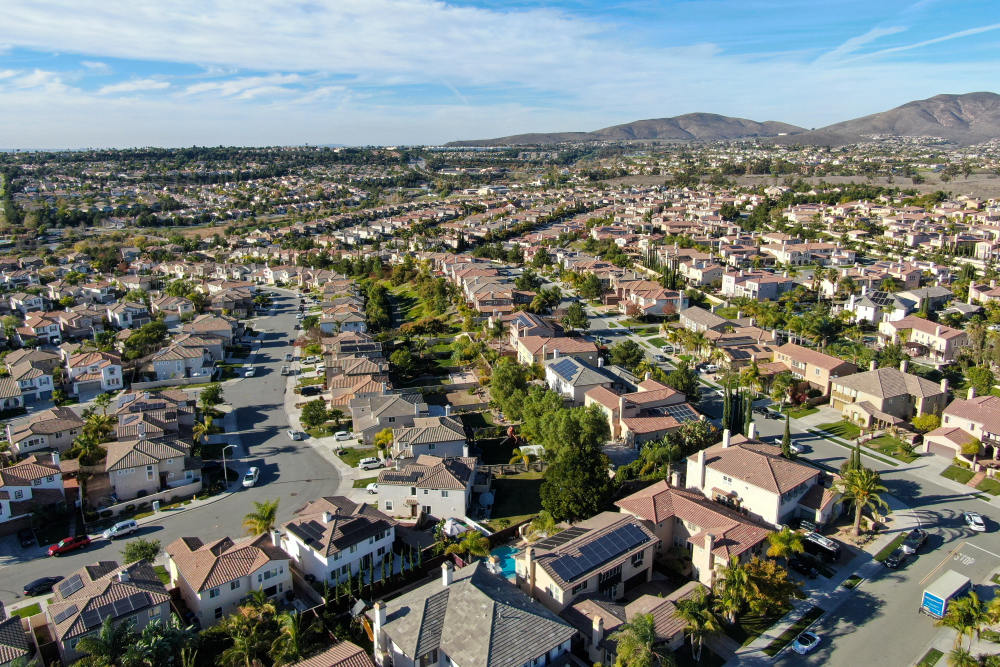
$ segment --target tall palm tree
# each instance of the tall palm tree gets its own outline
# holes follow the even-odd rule
[[[261,502],[254,502],[255,509],[244,516],[243,528],[250,534],[257,535],[268,533],[274,528],[279,501],[279,499]]]
[[[111,393],[104,392],[95,397],[93,400],[94,405],[102,409],[102,415],[106,415],[111,402]]]
[[[445,551],[446,554],[456,554],[477,557],[484,557],[489,555],[490,545],[488,538],[474,529],[465,533],[459,542],[449,545]]]
[[[192,430],[194,442],[199,444],[203,442],[211,432],[213,421],[213,417],[206,415],[203,420],[203,421],[195,423]]]
[[[853,528],[855,536],[860,535],[860,528],[862,515],[865,509],[877,509],[888,508],[888,504],[881,498],[880,494],[887,492],[887,488],[880,483],[880,475],[873,469],[863,468],[847,470],[836,486],[843,495],[844,499],[852,503],[855,508],[855,514]]]
[[[99,634],[82,637],[77,645],[77,650],[89,655],[89,661],[96,665],[108,665],[112,667],[121,667],[124,663],[124,658],[138,638],[138,634],[134,631],[131,623],[123,622],[116,625],[111,623],[111,618],[105,618]]]
[[[962,646],[956,646],[948,653],[947,660],[948,667],[979,667],[981,663],[969,650]]]
[[[312,628],[298,611],[289,611],[280,613],[277,619],[280,633],[271,646],[270,655],[275,665],[291,664],[299,661],[308,653],[311,646],[310,636]]]
[[[700,662],[702,647],[705,639],[721,631],[721,626],[711,609],[709,601],[704,589],[699,589],[699,594],[694,597],[678,601],[676,604],[677,608],[677,615],[685,624],[684,632],[691,643],[692,652],[695,662]]]
[[[655,620],[653,614],[638,614],[629,621],[620,626],[609,638],[617,643],[617,654],[614,667],[651,667],[655,664],[663,664],[664,656],[658,653],[654,649],[657,639],[655,628]]]
[[[946,615],[935,624],[940,626],[949,627],[956,630],[955,646],[959,647],[963,639],[967,636],[970,640],[974,637],[978,638],[983,628],[989,625],[994,621],[988,607],[980,599],[973,590],[967,595],[950,601]]]
[[[768,535],[769,546],[766,553],[770,557],[783,559],[786,563],[794,553],[802,553],[804,550],[802,535],[785,526],[778,532],[773,532]]]
[[[728,564],[722,566],[719,571],[715,586],[714,595],[715,609],[726,617],[729,623],[734,623],[738,615],[746,606],[750,599],[758,595],[757,586],[745,564],[735,556],[730,559]]]
[[[512,452],[512,456],[509,462],[511,464],[522,462],[527,470],[530,463],[536,458],[535,455],[526,449],[520,448],[515,448]]]

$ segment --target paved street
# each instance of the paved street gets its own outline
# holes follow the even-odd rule
[[[277,315],[261,318],[253,323],[254,328],[265,333],[258,356],[252,361],[257,368],[256,377],[229,381],[224,384],[224,396],[235,412],[241,446],[231,467],[241,471],[253,464],[261,468],[261,479],[253,489],[242,489],[237,480],[232,494],[189,511],[163,515],[143,525],[140,536],[157,539],[164,545],[181,536],[192,535],[209,538],[225,535],[238,536],[242,534],[241,521],[253,502],[280,498],[279,521],[287,520],[294,510],[313,498],[336,493],[339,481],[337,471],[305,441],[293,442],[286,435],[288,424],[283,403],[286,378],[279,374],[284,354],[290,351],[298,302],[289,291],[282,291],[283,296],[276,301]],[[119,559],[123,543],[97,539],[91,548],[57,558],[46,558],[39,547],[27,554],[9,537],[0,548],[0,560],[4,575],[0,584],[0,602],[9,603],[20,599],[21,586],[32,579],[49,575],[64,575],[84,565],[100,560]]]

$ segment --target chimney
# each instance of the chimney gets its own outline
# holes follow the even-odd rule
[[[376,601],[373,607],[374,615],[374,625],[373,632],[375,640],[375,651],[378,652],[378,639],[381,629],[386,622],[386,608],[384,603],[380,601]]]
[[[593,647],[595,648],[599,646],[603,640],[604,630],[603,618],[599,615],[595,615],[592,621],[592,635],[591,642]]]
[[[872,359],[869,364],[869,371],[873,371],[877,369],[877,360],[873,359]]]
[[[60,455],[59,451],[53,451],[51,454],[51,461],[54,466],[58,466],[60,463]]]
[[[126,583],[131,581],[130,573],[126,570],[122,570],[118,572],[118,580],[121,582]]]
[[[975,398],[976,396],[976,391],[974,386],[970,386],[968,390],[967,396],[967,400],[971,400]]]
[[[527,578],[528,592],[530,598],[534,601],[535,577],[535,570],[534,551],[533,547],[528,547],[525,553],[525,562]]]
[[[603,367],[604,363],[604,361],[602,357],[598,356],[597,363],[598,368],[599,368]]]
[[[703,489],[705,485],[706,461],[705,452],[704,448],[697,453],[697,481],[699,490]]]
[[[452,407],[451,404],[446,404],[444,407],[444,412],[446,417],[451,415],[451,411]]]
[[[949,385],[948,380],[945,378],[940,381],[941,392],[947,392],[948,390]]]
[[[942,328],[940,324],[939,324],[936,326],[935,335],[936,336],[940,337]]]
[[[900,362],[899,368],[901,372],[906,373],[908,369],[908,360],[905,359]]]
[[[327,511],[324,511],[322,516],[323,522],[324,524],[328,524],[333,521],[333,514]]]
[[[441,580],[443,586],[445,587],[449,586],[452,582],[453,578],[453,571],[450,563],[444,562],[441,566],[442,575]]]
[[[279,548],[281,547],[280,542],[280,531],[276,530],[272,530],[270,533],[272,544],[274,547]]]
[[[729,448],[731,441],[731,431],[727,428],[723,430],[723,435],[722,444],[723,448]]]
[[[712,552],[714,548],[714,534],[710,532],[706,532],[706,548],[707,560],[708,566],[711,572],[713,564],[713,556]],[[714,576],[713,578],[713,584],[714,582]]]
[[[756,423],[752,421],[749,425],[748,431],[747,435],[748,439],[753,440],[756,436]]]
[[[555,348],[552,352],[552,359],[558,359],[559,357],[559,350]],[[544,349],[545,345],[544,347],[543,345],[543,351]]]
[[[651,373],[650,371],[646,371],[644,375],[644,381],[647,381],[651,379]]]
[[[861,288],[861,295],[866,295],[866,294],[868,290],[868,286],[866,285],[862,285]],[[852,296],[852,302],[853,300],[853,294]]]
[[[669,482],[671,487],[676,488],[680,488],[680,471],[675,469],[671,471],[670,478]]]

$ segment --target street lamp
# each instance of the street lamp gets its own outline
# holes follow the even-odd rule
[[[225,484],[228,490],[228,473],[226,465],[225,453],[228,448],[234,448],[237,446],[234,444],[225,445],[222,449],[222,457],[224,478]]]

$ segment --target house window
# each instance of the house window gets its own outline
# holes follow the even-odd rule
[[[152,465],[146,465],[147,480],[152,480],[154,474]]]
[[[448,491],[444,490],[441,493],[441,497],[443,498],[447,498],[448,496]]]
[[[423,493],[424,495],[428,495],[429,494],[429,490],[427,489],[423,489]]]
[[[572,595],[576,595],[586,590],[588,586],[588,582],[586,580],[574,586],[571,591]]]
[[[388,417],[387,422],[390,423],[394,423],[395,421],[395,417]]]
[[[42,482],[41,481],[40,479],[33,479],[32,482],[33,486],[40,486]]]
[[[387,511],[391,511],[393,509],[392,505],[392,501],[387,500],[386,502],[385,500],[385,508]]]
[[[15,490],[14,497],[16,499],[21,499],[23,496],[23,491],[21,490]]]
[[[54,476],[51,475],[46,477],[46,481],[49,482],[53,482],[54,480]]]
[[[640,552],[633,555],[631,559],[631,565],[634,567],[639,567],[643,564],[644,558],[644,552]]]
[[[214,611],[214,615],[215,619],[221,619],[222,617],[222,609],[221,607],[217,607]]]
[[[428,447],[429,450],[431,450],[435,449],[436,444],[434,443],[430,443]]]
[[[235,590],[239,589],[241,584],[239,580],[235,580],[231,582],[231,590]]]
[[[345,565],[340,568],[341,575],[342,574],[348,574],[350,570],[350,566],[349,565]]]
[[[350,553],[354,554],[357,550],[357,546],[356,544],[350,546]]]
[[[217,597],[221,594],[217,588],[210,589],[208,598],[212,599]]]

